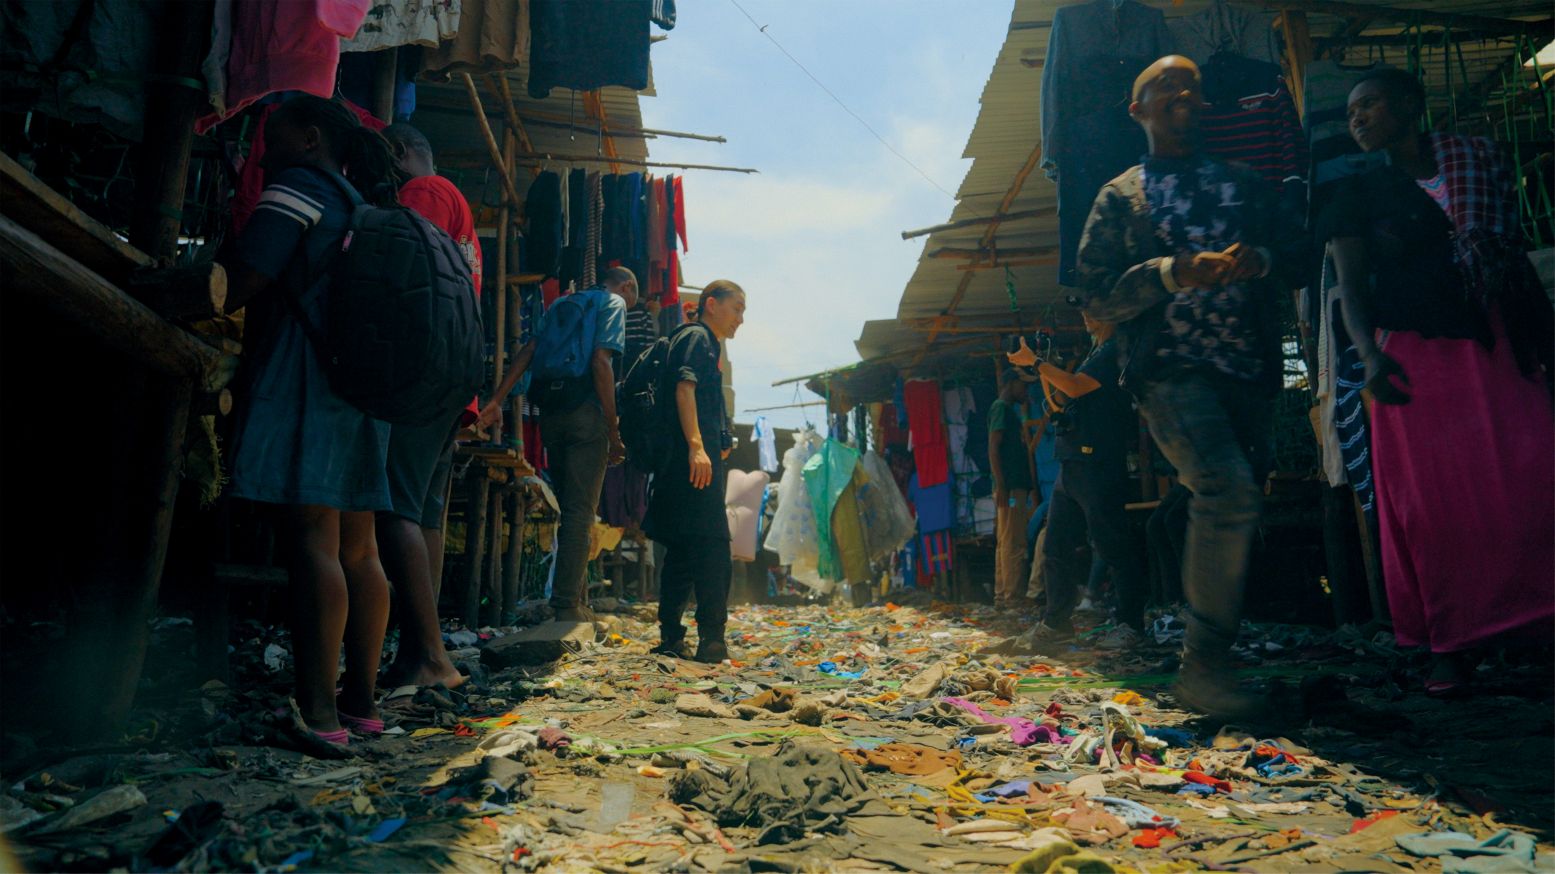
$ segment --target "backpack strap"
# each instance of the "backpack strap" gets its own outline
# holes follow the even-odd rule
[[[288,283],[282,282],[281,297],[287,308],[319,355],[325,358],[329,365],[338,364],[321,329],[308,318],[301,305],[300,291]],[[343,249],[337,249],[322,266],[316,265],[308,249],[309,237],[318,231],[316,225],[300,241],[303,269],[304,288],[310,289],[325,274],[332,273],[343,255]],[[341,174],[331,171],[310,167],[314,171],[331,180],[346,198],[353,210],[346,229],[347,238],[358,227],[364,210],[372,208]]]

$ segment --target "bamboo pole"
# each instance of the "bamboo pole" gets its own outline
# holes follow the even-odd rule
[[[523,166],[549,162],[624,165],[637,167],[702,170],[751,174],[760,173],[759,169],[714,165],[649,161],[644,159],[538,152],[522,152],[515,155],[516,160]],[[452,166],[463,166],[475,163],[467,153],[446,153],[440,164]]]
[[[469,466],[467,477],[470,481],[466,509],[466,539],[464,559],[465,581],[465,595],[462,616],[467,628],[473,629],[479,627],[481,616],[482,573],[486,551],[487,519],[491,482],[484,464],[477,460]]]
[[[1057,212],[1055,208],[1041,208],[1008,213],[999,213],[992,216],[968,218],[949,222],[920,229],[901,232],[901,237],[905,240],[925,235],[969,227],[1035,218],[1056,216]]]
[[[497,167],[504,191],[510,204],[514,206],[520,205],[522,201],[518,196],[512,180],[481,102],[479,92],[471,76],[467,73],[461,74],[475,116],[487,146],[489,159]]]

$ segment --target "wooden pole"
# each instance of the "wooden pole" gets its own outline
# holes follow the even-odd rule
[[[0,201],[6,217],[43,238],[62,252],[115,285],[126,283],[135,270],[154,266],[156,259],[117,237],[110,228],[83,212],[7,155],[0,153]]]
[[[479,628],[481,613],[482,572],[486,550],[487,518],[491,482],[483,463],[476,459],[470,464],[468,475],[469,494],[466,509],[465,588],[465,601],[462,616],[467,628]]]
[[[392,124],[394,120],[395,94],[396,90],[398,49],[388,49],[374,52],[373,67],[372,114],[386,124]]]
[[[905,240],[925,235],[969,227],[1020,220],[1055,216],[1057,212],[1056,207],[1025,210],[1012,213],[1001,213],[991,216],[962,219],[920,229],[901,232],[901,237]]]
[[[228,289],[227,276],[223,267],[215,262],[184,267],[140,270],[131,275],[125,287],[126,292],[165,319],[192,321],[207,320],[224,314]]]
[[[513,613],[521,592],[521,575],[524,533],[527,509],[524,486],[519,482],[507,491],[511,504],[508,526],[508,539],[502,577],[502,595],[503,623]]]
[[[482,105],[479,93],[474,81],[468,73],[461,74],[475,116],[487,146],[489,159],[497,168],[504,192],[511,206],[520,206],[522,202],[517,194],[502,151],[498,146],[496,139]]]
[[[507,607],[503,600],[504,584],[502,567],[503,551],[502,539],[504,524],[505,488],[501,483],[490,489],[488,517],[489,532],[487,541],[488,553],[486,557],[487,568],[483,575],[483,589],[486,599],[481,611],[483,625],[495,627],[500,624],[502,616]]]
[[[109,347],[157,373],[192,380],[208,392],[223,388],[236,370],[236,361],[154,314],[151,310],[5,216],[0,216],[0,264],[5,267],[0,295],[18,292],[29,294],[61,318],[89,332]]]
[[[130,242],[161,262],[168,262],[176,254],[193,137],[193,122],[207,100],[199,70],[209,46],[213,3],[172,4],[166,8],[159,23],[153,72],[169,77],[174,84],[156,87],[154,96],[148,92],[136,190],[139,207],[130,225]]]
[[[512,206],[504,202],[498,213],[498,243],[495,291],[495,348],[493,360],[493,378],[492,391],[493,395],[504,377],[506,357],[508,289],[507,284],[509,241],[513,215]],[[502,168],[505,175],[510,164],[513,147],[513,133],[505,130]],[[500,421],[494,428],[495,439],[500,442],[502,425]],[[500,407],[505,400],[496,398]]]
[[[1305,81],[1305,67],[1313,59],[1313,48],[1305,12],[1288,8],[1279,14],[1277,23],[1284,36],[1285,52],[1284,56],[1287,78],[1298,115],[1305,119],[1304,87]]]

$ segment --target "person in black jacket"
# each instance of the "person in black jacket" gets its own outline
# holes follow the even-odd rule
[[[671,338],[663,373],[663,397],[673,396],[678,427],[670,426],[672,443],[667,459],[654,478],[644,530],[651,539],[666,546],[661,574],[659,616],[662,641],[651,651],[684,658],[688,651],[682,613],[693,590],[697,597],[696,620],[699,632],[695,660],[715,664],[728,658],[725,631],[731,570],[730,536],[725,508],[726,460],[732,446],[724,403],[720,342],[732,339],[744,320],[745,292],[736,284],[724,279],[707,284],[699,299],[695,321],[681,326]]]

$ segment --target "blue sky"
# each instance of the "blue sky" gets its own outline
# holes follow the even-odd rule
[[[737,280],[748,292],[747,323],[729,348],[737,395],[736,421],[751,422],[747,409],[816,399],[810,393],[771,387],[772,381],[858,360],[853,343],[866,319],[890,318],[921,253],[924,240],[902,241],[900,231],[946,221],[954,202],[883,146],[763,36],[730,0],[680,0],[678,26],[651,50],[656,96],[641,99],[645,127],[726,135],[727,145],[663,138],[649,142],[650,159],[759,168],[759,176],[688,170],[685,181],[690,249],[684,260],[685,281],[700,285],[719,277]],[[947,191],[955,192],[969,164],[960,157],[977,114],[979,96],[1005,36],[1012,8],[1010,0],[737,0],[759,24],[889,142]],[[806,410],[767,412],[776,426],[798,426]]]

